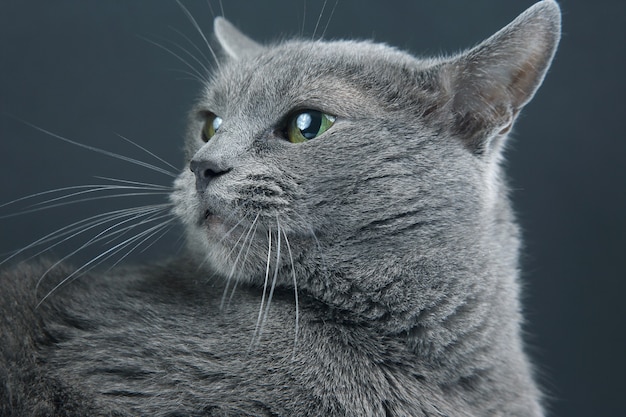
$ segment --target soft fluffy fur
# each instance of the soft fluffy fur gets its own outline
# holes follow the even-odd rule
[[[32,290],[49,264],[23,264],[2,274],[0,300],[2,337],[0,361],[0,410],[4,416],[84,415],[443,416],[542,416],[541,400],[521,343],[518,280],[519,233],[511,212],[500,166],[502,146],[519,110],[529,101],[544,77],[559,40],[561,14],[555,1],[545,0],[536,4],[503,30],[470,51],[450,58],[418,59],[385,45],[351,41],[329,42],[292,41],[261,47],[218,17],[215,32],[222,52],[218,67],[192,114],[186,145],[188,160],[203,169],[183,168],[171,196],[175,212],[185,225],[190,248],[186,256],[147,267],[84,276],[52,292],[38,308],[34,307],[74,270],[61,266],[50,271],[36,292]],[[298,145],[287,142],[280,133],[286,117],[296,109],[317,109],[338,117],[334,125],[319,137]],[[200,132],[209,111],[225,120],[215,136],[204,144]],[[219,175],[204,179],[207,168]]]

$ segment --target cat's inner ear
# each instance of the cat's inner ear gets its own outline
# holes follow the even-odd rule
[[[534,5],[507,26],[488,39],[469,51],[448,61],[444,66],[442,76],[454,117],[454,125],[457,133],[473,151],[480,153],[485,152],[489,146],[489,139],[508,133],[520,109],[529,102],[542,82],[555,52],[560,36],[560,9],[554,0],[544,0]]]
[[[262,46],[244,34],[223,17],[217,17],[214,21],[214,32],[219,44],[223,50],[230,58],[238,60],[244,57],[258,54],[263,48]]]

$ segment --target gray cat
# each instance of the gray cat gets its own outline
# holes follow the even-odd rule
[[[189,251],[184,256],[147,267],[120,269],[70,279],[76,270],[62,264],[49,271],[35,291],[36,283],[52,264],[46,262],[22,264],[1,274],[0,414],[6,416],[542,416],[542,400],[521,343],[518,272],[519,233],[510,206],[500,164],[507,135],[521,108],[530,100],[545,76],[560,37],[560,10],[554,0],[545,0],[534,5],[504,29],[471,50],[450,58],[418,59],[391,47],[367,42],[290,41],[262,47],[221,18],[215,20],[215,35],[221,51],[217,67],[192,113],[186,143],[188,163],[174,183],[173,211],[185,225]]]

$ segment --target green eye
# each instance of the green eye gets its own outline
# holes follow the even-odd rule
[[[202,131],[202,140],[207,143],[215,134],[221,125],[223,119],[213,114],[210,114],[206,119]]]
[[[289,120],[287,128],[287,139],[293,143],[300,143],[315,138],[323,133],[327,130],[334,124],[336,117],[314,110],[306,110],[295,113]]]

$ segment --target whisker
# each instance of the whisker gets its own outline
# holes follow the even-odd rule
[[[232,278],[237,265],[238,260],[245,246],[245,238],[244,240],[244,244],[241,245],[240,249],[231,269],[231,271],[226,281],[226,285],[223,291],[222,299],[220,305],[220,309],[222,310],[224,306],[226,295]],[[229,252],[227,256],[230,260],[231,253],[232,254],[241,240],[245,235],[247,240],[249,233],[249,231],[253,228],[249,227],[247,234],[245,230],[243,230],[239,237]]]
[[[201,85],[205,85],[206,84],[206,80],[205,79],[201,79],[196,75],[195,74],[185,70],[179,69],[173,68],[175,69],[169,69],[171,72],[178,73],[188,76],[186,77],[179,77],[175,79],[178,81],[192,81],[197,83]]]
[[[181,31],[173,27],[169,26],[169,29],[173,30],[176,33],[189,43],[189,45],[193,47],[195,50],[203,59],[208,65],[212,67],[212,65],[209,59],[195,43],[186,35]],[[209,72],[207,66],[203,65],[202,64],[203,68],[207,69],[207,73]],[[195,60],[200,63],[200,61],[196,58]],[[192,56],[194,55],[189,54]]]
[[[278,274],[280,265],[281,243],[281,234],[280,223],[277,216],[277,238],[276,263],[274,269],[274,273],[271,286],[270,291],[265,308],[265,310],[261,324],[258,337],[260,341],[265,325],[269,316],[269,311],[274,292],[276,287]]]
[[[213,18],[217,17],[217,16],[214,11],[210,0],[206,0],[208,1],[206,2],[208,6],[212,16],[213,16]]]
[[[173,173],[151,164],[132,158],[109,151],[92,146],[80,143],[57,134],[14,116],[9,116],[38,131],[65,142],[98,153],[143,167],[163,174],[171,177],[175,179],[177,175]]]
[[[71,235],[63,239],[32,256],[28,259],[31,259],[55,247],[60,244],[73,238],[89,230],[105,223],[144,211],[147,212],[163,210],[170,205],[168,203],[163,205],[158,205],[119,210],[103,213],[72,223],[42,237],[19,250],[12,253],[12,255],[0,262],[0,266],[5,263],[24,252],[33,248],[50,242],[68,235]]]
[[[150,213],[144,213],[136,216],[136,220],[142,217],[145,217],[141,222],[124,227],[119,229],[112,232],[107,235],[103,235],[90,243],[93,244],[106,240],[108,241],[102,243],[105,246],[112,244],[119,239],[137,227],[147,223],[167,217],[173,217],[172,213],[168,212],[163,213],[163,210],[159,210],[151,213],[152,214],[148,215]],[[116,227],[121,225],[117,224]]]
[[[129,246],[134,242],[147,234],[147,237],[142,240],[106,270],[106,272],[109,272],[138,247],[147,240],[169,225],[175,219],[170,219],[145,230],[134,236],[122,242],[121,246],[105,257],[92,265],[87,269],[83,271],[76,277],[83,276],[111,258]],[[104,236],[97,240],[104,240]],[[130,226],[124,229],[132,228]],[[159,218],[166,217],[168,216],[162,216]],[[156,218],[152,220],[157,220]]]
[[[209,60],[206,61],[209,66],[206,65],[200,60],[192,53],[188,49],[177,43],[172,41],[167,41],[174,45],[182,51],[198,64],[204,72],[199,72],[201,71],[196,70],[197,73],[201,75],[202,80],[205,80],[205,83],[208,83],[209,79],[207,78],[214,68]]]
[[[327,4],[327,0],[325,0],[323,4],[322,8],[319,15],[313,32],[312,39],[313,40],[315,39],[318,27],[320,23],[322,17],[324,13],[325,8]]]
[[[176,173],[179,169],[165,160],[155,154],[151,151],[142,146],[126,137],[118,133],[116,133],[117,136],[122,139],[133,145],[139,149],[145,152],[157,160],[161,162],[167,166],[173,169],[174,171],[172,174]]]
[[[226,232],[218,242],[218,244],[220,244],[227,238],[228,238],[233,231],[248,217],[246,216],[244,216],[233,226]],[[230,218],[234,217],[234,215],[231,215]]]
[[[80,247],[56,262],[44,272],[36,284],[37,289],[47,274],[59,265],[82,250],[103,239],[112,235],[122,233],[126,231],[126,228],[116,231],[110,232],[121,225],[138,219],[145,216],[145,214],[138,214],[138,215],[117,223],[109,227],[102,231],[82,245]],[[172,215],[169,213],[156,218],[151,218],[132,225],[132,227],[137,227],[148,222]]]
[[[116,223],[116,226],[144,217],[149,219],[164,211],[166,209],[160,207],[148,209],[148,208],[141,207],[141,208],[130,210],[122,214],[109,216],[100,221],[96,221],[79,226],[73,229],[68,233],[64,233],[64,235],[70,234],[67,237],[41,251],[33,257],[51,249],[58,245],[70,240],[77,236],[86,232],[91,229],[101,226],[114,221],[117,221],[130,216],[135,216],[125,221]],[[123,228],[110,234],[94,239],[91,244],[97,243],[116,234],[123,234],[127,228]],[[62,236],[56,236],[48,240],[52,241],[59,238]]]
[[[328,270],[327,264],[325,259],[321,245],[312,227],[309,224],[309,230],[311,233],[311,235],[315,241],[319,252],[320,257],[322,261],[324,271],[327,272]]]
[[[223,292],[223,296],[220,305],[220,309],[224,308],[226,296],[228,292],[228,288],[231,280],[234,275],[239,260],[244,248],[246,247],[246,243],[251,234],[253,227],[256,231],[255,226],[257,221],[259,217],[260,213],[257,213],[257,215],[248,229],[242,245],[234,262],[227,280],[225,288]],[[236,279],[232,290],[233,294],[237,284],[237,280]],[[233,250],[242,238],[240,237],[237,242],[233,247]],[[249,240],[252,242],[253,238]]]
[[[313,238],[319,254],[322,264],[323,271],[327,272],[328,271],[326,259],[325,259],[321,244],[314,230],[310,224],[306,220],[303,216],[298,213],[293,213],[293,215],[298,216],[306,226],[308,230],[309,234],[307,236]]]
[[[87,267],[120,247],[124,248],[126,246],[136,240],[141,238],[146,234],[151,232],[155,228],[164,226],[160,224],[139,234],[138,235],[123,242],[95,257],[91,260],[79,268],[69,275],[56,285],[39,301],[35,307],[36,309],[51,295],[58,289],[62,286],[71,281],[73,277],[74,277],[83,271]],[[40,282],[46,274],[50,272],[54,267],[58,265],[61,261],[59,261],[52,267],[48,269],[40,279]],[[107,256],[106,260],[111,256]],[[118,252],[114,252],[114,254]]]
[[[323,31],[320,37],[320,39],[323,39],[334,14],[336,8],[339,1],[340,0],[336,0],[334,5],[332,9],[329,17],[327,21]]]
[[[113,182],[117,182],[125,184],[129,184],[133,185],[144,186],[148,189],[162,190],[167,191],[172,191],[174,187],[166,186],[150,183],[134,181],[102,176],[94,176],[94,178]]]
[[[256,324],[252,340],[251,349],[257,342],[257,336],[259,332],[259,328],[263,312],[269,276],[270,265],[272,242],[271,227],[268,227],[268,253],[267,257],[265,278],[264,281],[262,297]]]
[[[65,187],[39,192],[22,197],[21,197],[0,205],[0,208],[14,204],[25,200],[34,198],[49,194],[65,191],[73,190],[78,189],[91,188],[95,185],[79,185],[75,186]]]
[[[288,252],[291,265],[292,269],[292,275],[294,288],[295,310],[295,321],[294,348],[293,352],[292,359],[295,359],[296,352],[299,332],[299,308],[298,287],[297,283],[294,263],[292,253],[287,235],[283,228],[283,234]]]
[[[179,232],[178,237],[174,243],[173,242],[173,246],[177,247],[173,255],[177,256],[182,252],[184,248],[186,243],[185,240],[185,236],[186,236],[184,231],[180,231],[182,232]]]
[[[247,249],[243,259],[242,264],[245,265],[251,247],[254,240],[254,236],[255,236],[258,229],[258,223],[256,223],[260,213],[259,213],[255,219],[253,223],[254,227],[254,231],[252,232],[252,236],[249,241]],[[237,287],[237,283],[236,281],[234,285],[229,298],[229,305],[232,300],[234,296],[236,287]]]
[[[128,193],[93,197],[66,202],[54,204],[43,207],[39,207],[4,216],[0,216],[0,219],[3,219],[27,214],[46,210],[58,207],[61,207],[69,205],[76,204],[83,202],[87,202],[105,199],[136,196],[163,195],[168,195],[168,192],[161,191],[161,192]]]
[[[168,215],[159,216],[155,218],[153,217],[122,229],[121,231],[114,231],[110,233],[109,232],[122,224],[142,218],[141,214],[134,217],[125,220],[107,228],[72,252],[56,262],[43,273],[36,286],[37,289],[47,274],[63,262],[89,246],[111,236],[113,234],[125,232],[128,227],[134,228],[146,223],[152,222],[168,216]],[[84,267],[100,258],[103,254],[93,259],[89,263],[84,265]],[[103,253],[105,254],[119,246],[119,244]],[[142,235],[143,234],[135,235],[135,238]],[[173,221],[171,218],[168,222]]]
[[[220,64],[216,54],[213,49],[200,27],[195,19],[189,11],[180,1],[181,0],[176,0],[176,2],[183,11],[189,20],[197,31],[204,41],[214,60],[219,70]]]
[[[1,208],[27,200],[51,194],[74,190],[87,189],[85,193],[101,190],[105,190],[114,189],[119,186],[108,184],[86,184],[84,185],[80,185],[58,188],[35,193],[15,199],[0,205]],[[144,186],[141,188],[138,187],[133,189],[158,190],[171,191],[173,187],[162,186],[154,184],[145,183],[97,176],[95,178],[111,181],[115,181],[128,184],[133,184],[139,186]],[[12,217],[20,214],[20,212],[5,216],[0,216],[0,218]],[[76,194],[64,195],[69,196]]]
[[[225,239],[229,237],[232,232],[245,220],[247,216],[244,216],[233,226],[227,231],[217,243],[218,245],[222,243]],[[208,254],[203,260],[203,261],[199,263],[197,270],[198,272],[209,260]],[[226,221],[227,222],[236,215],[232,212]]]
[[[142,249],[140,253],[144,253],[149,249],[155,244],[169,232],[169,231],[175,226],[170,224],[163,232],[148,245]]]
[[[140,38],[145,41],[150,43],[155,46],[162,49],[170,54],[176,58],[185,65],[192,71],[191,73],[187,72],[186,73],[193,76],[197,80],[201,83],[204,84],[208,83],[208,79],[196,68],[184,58],[169,48],[157,42],[151,40],[140,35],[136,35]],[[185,52],[189,54],[190,53],[180,46],[176,44],[174,44]],[[206,67],[202,64],[201,64],[204,69]]]
[[[50,199],[42,202],[34,203],[26,207],[27,208],[36,207],[55,202],[72,198],[77,196],[96,192],[105,191],[133,190],[146,191],[146,193],[128,193],[103,196],[102,198],[121,196],[147,195],[160,194],[169,194],[168,190],[161,190],[150,187],[138,186],[105,185],[92,185],[90,189],[68,194]],[[90,201],[92,199],[81,199],[68,202],[66,203],[68,204],[86,201]],[[45,206],[45,208],[50,208],[57,207],[57,205],[50,204],[49,206]],[[97,199],[102,197],[93,197]]]
[[[300,35],[303,37],[304,37],[305,28],[306,22],[306,0],[303,0],[303,15],[301,31]]]
[[[123,256],[107,269],[107,272],[111,271],[115,267],[145,242],[149,239],[156,235],[160,233],[161,234],[148,245],[142,249],[142,253],[144,252],[152,246],[168,232],[173,227],[171,224],[174,220],[174,218],[162,223],[162,224],[155,226],[155,231],[149,234],[130,250]]]

